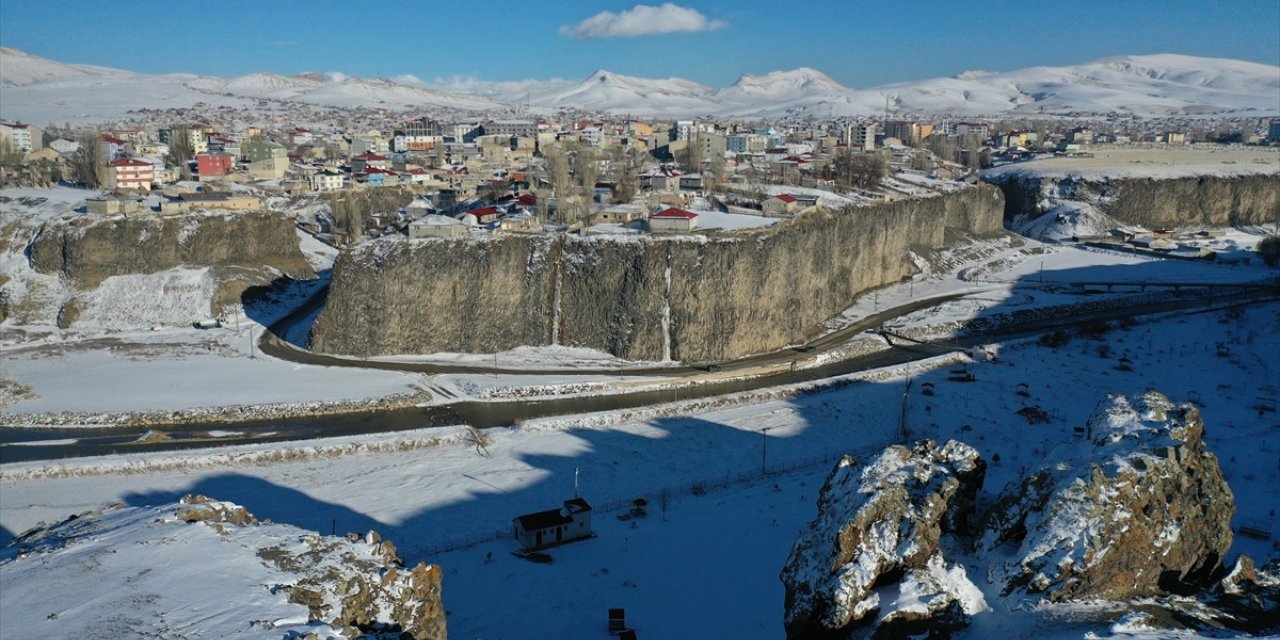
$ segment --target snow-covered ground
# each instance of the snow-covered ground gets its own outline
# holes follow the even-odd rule
[[[48,412],[112,412],[172,410],[241,405],[350,401],[421,392],[426,402],[446,402],[461,398],[599,393],[636,385],[627,381],[627,368],[664,366],[660,363],[627,362],[597,351],[559,346],[522,348],[497,354],[435,354],[431,356],[380,358],[388,361],[451,364],[500,369],[560,369],[564,373],[552,376],[465,374],[426,376],[420,374],[294,364],[256,355],[249,341],[305,294],[304,288],[246,316],[232,317],[222,328],[202,331],[186,326],[131,333],[114,333],[107,339],[78,340],[56,332],[42,338],[2,347],[5,376],[31,389],[32,394],[3,408],[9,415]],[[965,293],[961,299],[903,317],[893,323],[899,329],[933,327],[944,333],[976,318],[1051,305],[1075,304],[1132,295],[1133,290],[1083,293],[1064,285],[1078,281],[1209,282],[1245,282],[1275,277],[1259,260],[1247,265],[1162,260],[1125,253],[1016,240],[997,239],[962,245],[918,260],[923,272],[911,280],[865,294],[826,327],[833,331],[869,315],[919,299]],[[304,235],[304,248],[319,270],[331,261],[334,251]],[[1262,236],[1238,230],[1215,242],[1249,246]],[[584,375],[574,370],[610,370],[610,375]],[[818,356],[819,364],[838,355]]]
[[[1137,148],[1126,146],[1090,148],[1088,156],[1049,157],[1005,165],[986,170],[981,173],[984,178],[995,179],[1012,174],[1023,174],[1051,178],[1061,178],[1072,176],[1095,180],[1133,178],[1150,178],[1163,179],[1194,176],[1227,176],[1269,174],[1280,174],[1280,150],[1272,148],[1247,148],[1235,146]]]
[[[1076,337],[1056,350],[1029,339],[1002,345],[999,362],[968,364],[976,382],[948,382],[954,359],[864,375],[826,390],[761,400],[780,391],[727,399],[720,409],[705,404],[538,420],[487,432],[483,448],[455,429],[439,429],[440,442],[423,445],[424,432],[336,439],[302,447],[330,446],[336,454],[291,458],[298,445],[259,445],[260,456],[223,456],[218,452],[160,453],[43,463],[12,464],[0,469],[0,524],[7,534],[118,500],[130,505],[162,504],[191,491],[243,504],[260,517],[327,533],[372,528],[395,541],[408,563],[429,560],[445,567],[444,596],[454,637],[506,637],[511,629],[535,630],[539,637],[590,638],[600,635],[607,607],[626,607],[631,625],[649,637],[782,637],[782,591],[777,575],[800,528],[813,516],[816,493],[838,453],[864,458],[899,436],[899,415],[908,378],[908,438],[962,438],[993,461],[985,487],[994,492],[1064,442],[1107,393],[1158,389],[1176,400],[1198,399],[1206,422],[1208,447],[1218,455],[1237,502],[1237,522],[1259,523],[1280,536],[1271,508],[1280,502],[1280,438],[1273,425],[1276,416],[1253,408],[1259,396],[1275,395],[1275,354],[1280,352],[1280,305],[1273,303],[1240,311],[1197,314],[1110,331],[1099,338]],[[506,553],[515,547],[504,535],[514,515],[556,506],[573,491],[576,472],[582,495],[595,505],[595,538],[552,550],[552,565],[529,564]],[[994,612],[978,616],[966,637],[1080,637],[1086,632],[1115,637],[1105,622],[1072,619],[1065,611],[1024,612],[988,592]],[[1238,536],[1235,548],[1264,561],[1276,554],[1267,542]],[[1030,424],[1015,412],[1033,405],[1053,418],[1048,424]],[[640,496],[648,499],[647,517],[618,520]],[[1131,372],[1117,368],[1121,356],[1131,359]],[[762,458],[771,475],[759,479]],[[929,383],[933,396],[919,393]]]
[[[1280,535],[1273,508],[1280,503],[1280,436],[1273,407],[1280,375],[1280,303],[1168,318],[1047,347],[1030,338],[999,345],[1000,362],[965,363],[960,355],[853,376],[826,386],[807,384],[667,406],[535,420],[477,435],[458,427],[322,440],[0,466],[0,543],[35,525],[118,501],[131,505],[164,505],[189,492],[243,504],[259,517],[324,533],[375,529],[395,542],[410,565],[422,559],[445,567],[444,596],[453,637],[509,637],[513,628],[542,637],[600,637],[608,607],[627,607],[629,623],[645,637],[783,637],[781,567],[799,530],[812,518],[818,489],[838,454],[868,456],[899,439],[903,406],[909,438],[963,439],[992,461],[985,487],[993,493],[1066,442],[1106,393],[1154,390],[1201,405],[1210,450],[1217,453],[1237,501],[1237,521]],[[248,336],[305,294],[297,290],[276,305],[217,330],[172,329],[76,341],[56,333],[3,347],[3,372],[38,396],[9,406],[8,411],[107,411],[381,397],[429,386],[479,398],[510,388],[604,382],[602,377],[572,376],[572,368],[609,360],[600,354],[559,348],[498,355],[533,367],[540,362],[570,363],[565,376],[441,376],[428,380],[409,374],[294,365],[250,354]],[[865,295],[828,327],[832,330],[873,312],[925,296],[969,293],[959,300],[895,320],[896,329],[945,332],[965,321],[1054,304],[1116,299],[1127,293],[1079,293],[1070,282],[1243,282],[1276,276],[1258,263],[1230,265],[1161,260],[1107,251],[998,238],[917,257],[924,272],[912,280]],[[1165,633],[1111,626],[1097,611],[1023,611],[988,591],[992,613],[979,615],[963,637],[1163,637]],[[552,565],[533,564],[511,556],[510,518],[557,505],[573,494],[575,474],[582,494],[594,505],[596,538],[551,550]],[[1238,536],[1235,548],[1263,562],[1277,555],[1271,542]],[[105,605],[76,600],[86,592],[69,589],[55,595],[85,615],[108,615]],[[1034,406],[1052,418],[1048,424],[1030,424],[1016,412]],[[640,496],[648,501],[646,517],[620,520]],[[332,254],[318,243],[307,251],[321,267]],[[950,382],[952,369],[964,365],[976,382]],[[449,356],[453,361],[488,361],[493,356]],[[173,589],[197,589],[195,583],[173,582]]]

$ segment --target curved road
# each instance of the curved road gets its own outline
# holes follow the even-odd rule
[[[973,333],[950,340],[948,344],[894,344],[895,348],[809,368],[791,370],[785,365],[801,356],[792,349],[725,363],[724,371],[762,369],[756,374],[676,387],[613,394],[535,400],[463,401],[450,404],[341,415],[144,428],[104,428],[0,429],[0,463],[116,453],[180,449],[407,430],[435,426],[466,424],[479,428],[502,426],[533,418],[614,410],[727,394],[792,383],[818,380],[927,358],[997,340],[1007,340],[1070,327],[1087,320],[1109,320],[1176,311],[1197,311],[1277,299],[1276,291],[1257,290],[1214,296],[1211,304],[1206,298],[1173,296],[1165,300],[1096,311],[1056,311],[1041,317],[1007,324],[990,331]],[[289,359],[335,366],[411,367],[413,371],[458,372],[467,368],[413,363],[368,362],[311,354],[289,345],[272,334],[261,342]],[[810,343],[815,350],[835,347],[851,337],[901,315],[957,296],[917,301],[880,313]],[[677,367],[647,370],[652,374],[695,372],[707,377],[702,369]],[[161,432],[168,438],[144,443],[136,442],[145,431]],[[211,438],[210,431],[235,432],[227,437]],[[273,332],[289,327],[284,320],[271,326]],[[493,368],[470,368],[472,372],[493,373]],[[293,321],[307,314],[300,308]],[[616,369],[596,373],[617,374]]]
[[[302,364],[416,372],[429,374],[618,375],[619,368],[566,367],[545,369],[531,368],[510,368],[463,364],[374,360],[317,353],[298,347],[284,338],[298,323],[323,305],[327,297],[327,287],[319,290],[306,302],[289,314],[272,324],[260,337],[258,345],[262,353],[284,360]],[[715,363],[724,371],[731,371],[786,364],[797,358],[798,354],[824,351],[843,344],[852,337],[906,314],[997,287],[989,287],[916,300],[904,305],[884,310],[831,333],[822,336],[802,346]],[[666,377],[705,373],[706,366],[681,365],[626,368],[625,374],[631,376],[657,376]]]

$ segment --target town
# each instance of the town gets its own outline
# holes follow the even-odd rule
[[[820,204],[835,206],[901,199],[958,188],[979,170],[1048,155],[1086,156],[1095,148],[1173,149],[1210,143],[1261,146],[1280,143],[1280,120],[1265,118],[1158,120],[1132,118],[1011,120],[795,119],[755,123],[718,119],[658,121],[565,111],[554,117],[439,119],[378,109],[354,111],[292,106],[262,123],[246,125],[252,115],[220,109],[141,113],[117,125],[82,128],[0,123],[0,183],[6,186],[41,186],[63,182],[107,190],[107,195],[88,198],[88,211],[99,214],[164,214],[199,209],[259,210],[265,198],[320,198],[329,206],[296,218],[297,225],[338,246],[394,232],[416,238],[511,232],[606,234],[713,232],[765,226]]]
[[[1262,637],[1280,629],[1280,59],[1275,2],[1213,4],[943,3],[710,3],[646,5],[387,3],[299,8],[285,3],[135,11],[79,0],[56,6],[0,2],[0,478],[0,637],[219,638],[317,640],[744,638],[1147,640],[1172,637]]]

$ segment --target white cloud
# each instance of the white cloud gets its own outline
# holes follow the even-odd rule
[[[670,3],[659,6],[638,5],[631,9],[616,13],[604,11],[575,25],[564,25],[559,29],[562,35],[582,40],[610,37],[626,37],[684,32],[712,31],[724,27],[726,23],[719,20],[711,20],[696,9],[683,7]]]

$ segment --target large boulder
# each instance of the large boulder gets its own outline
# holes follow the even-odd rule
[[[938,551],[942,533],[964,528],[970,501],[981,487],[986,466],[974,448],[953,440],[940,447],[931,441],[917,444],[914,449],[893,445],[866,466],[859,466],[852,457],[845,456],[827,478],[818,499],[818,515],[794,546],[781,575],[786,591],[786,629],[789,638],[806,638],[876,632],[877,624],[921,623],[940,613],[951,619],[961,613],[970,615],[985,608],[980,592],[967,580],[963,567],[947,564]]]
[[[1057,601],[1084,599],[1123,599],[1135,596],[1194,590],[1208,584],[1232,541],[1233,496],[1220,471],[1216,458],[1207,451],[1202,440],[1204,425],[1194,405],[1176,405],[1161,394],[1151,391],[1137,397],[1109,396],[1087,422],[1085,440],[1058,450],[1047,467],[1006,488],[989,513],[979,550],[1015,549],[1012,560],[996,571],[1005,593],[1021,589]]]

